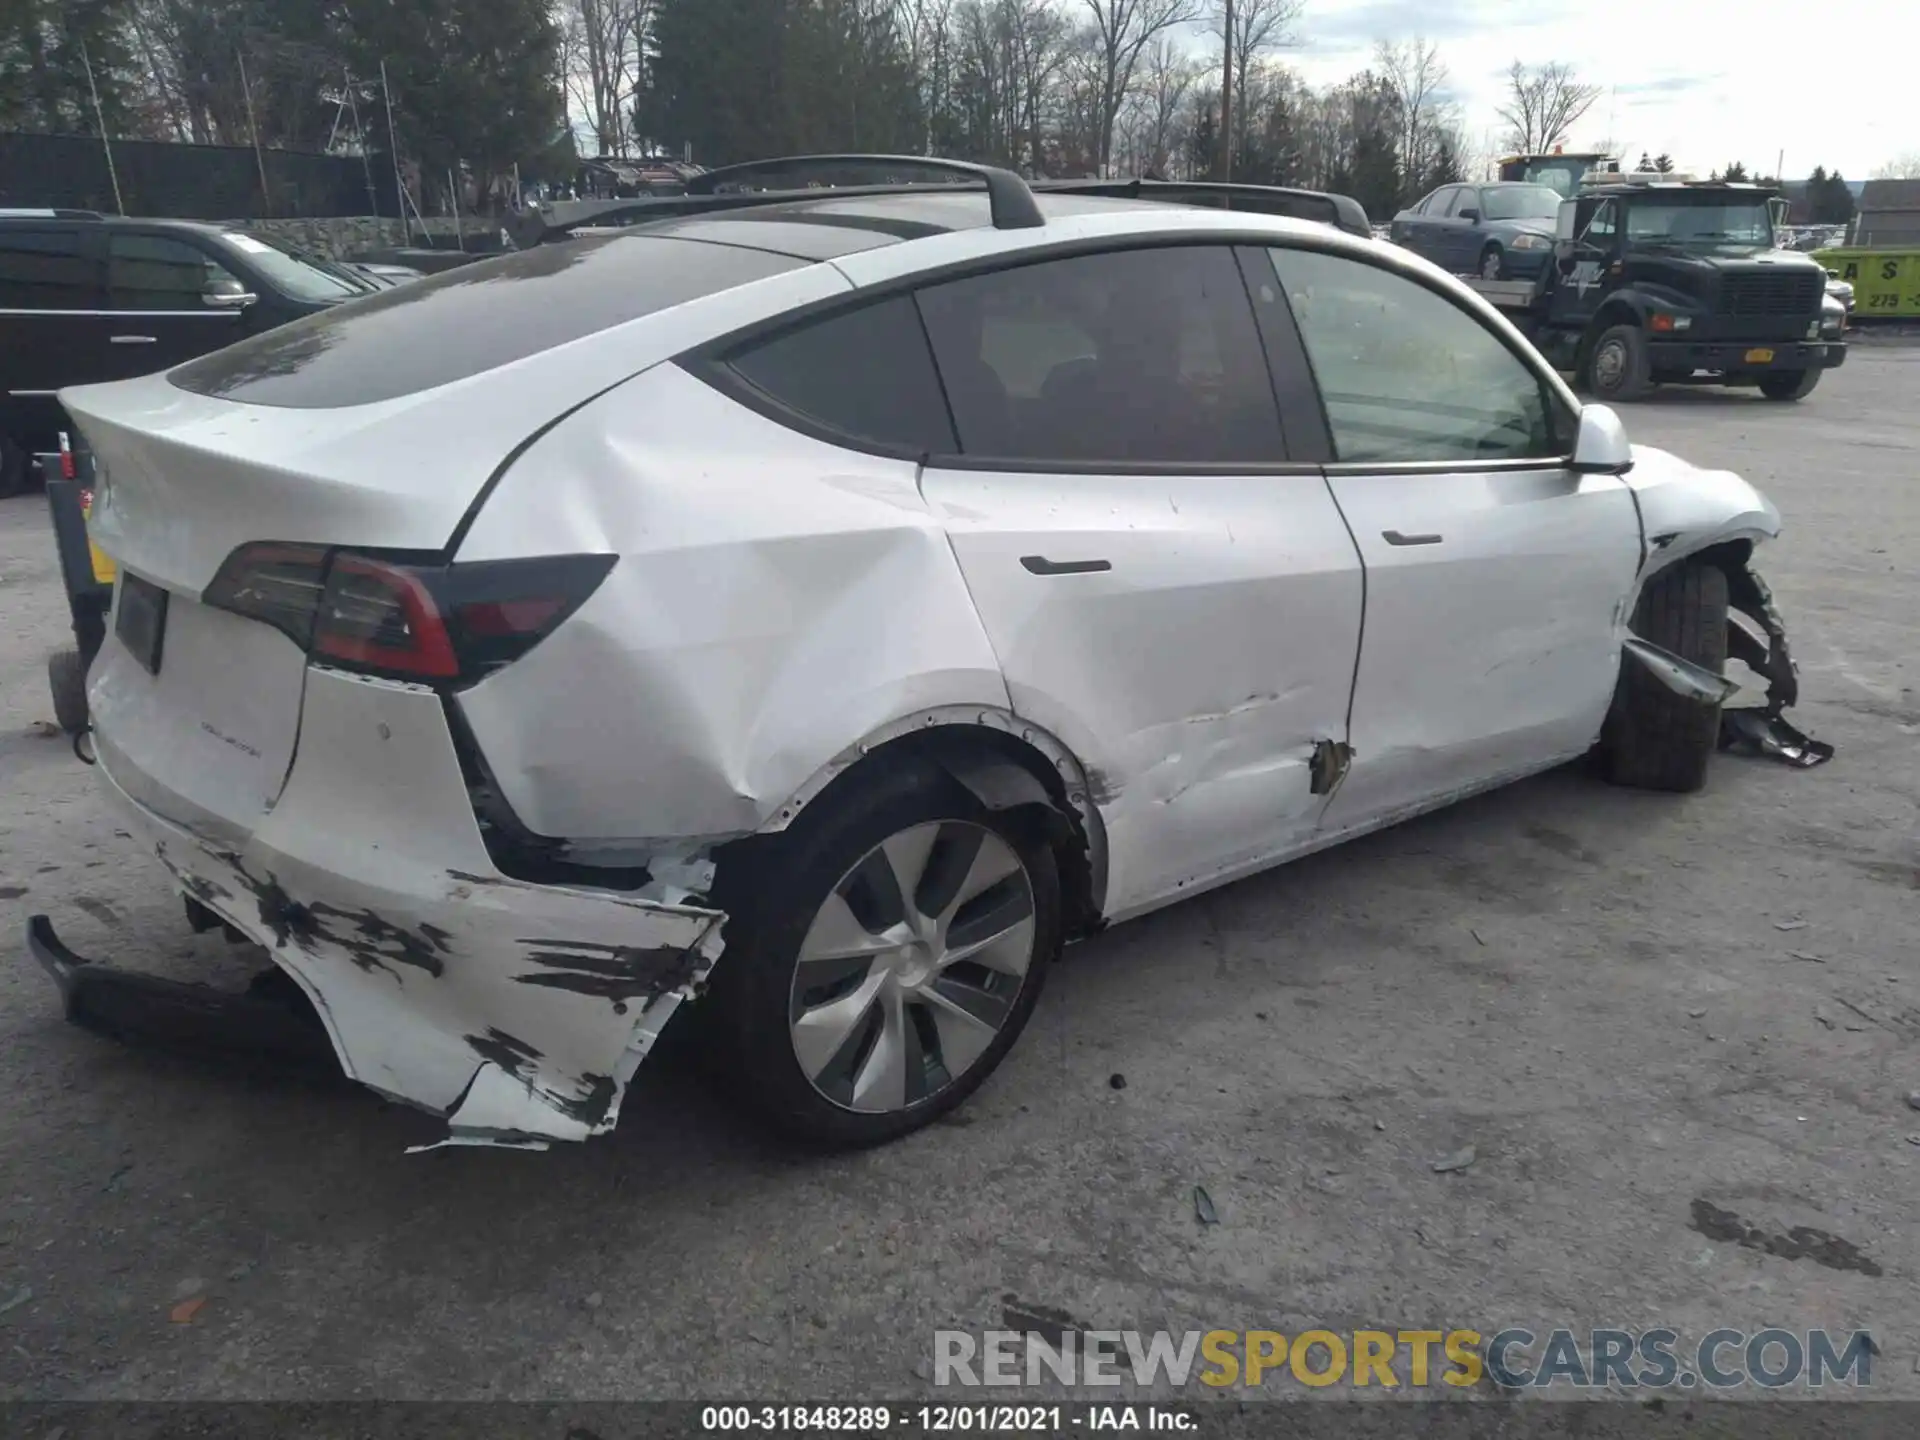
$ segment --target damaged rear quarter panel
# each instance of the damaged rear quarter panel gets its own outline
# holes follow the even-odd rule
[[[486,855],[437,695],[429,690],[317,669],[310,672],[298,754],[284,793],[241,850],[221,849],[138,811],[183,889],[265,946],[314,1000],[348,1074],[377,1090],[448,1115],[457,1133],[577,1139],[612,1128],[626,1081],[677,1004],[696,991],[719,952],[719,914],[619,893],[526,884],[498,874]],[[111,779],[115,756],[103,750],[102,767]]]
[[[532,652],[458,697],[462,714],[519,819],[537,833],[580,841],[708,840],[758,830],[792,794],[857,740],[909,715],[960,704],[1010,710],[1005,684],[943,530],[920,496],[914,462],[855,453],[801,435],[746,409],[672,364],[652,370],[573,415],[516,461],[478,517],[457,559],[590,551],[621,556],[592,600]]]

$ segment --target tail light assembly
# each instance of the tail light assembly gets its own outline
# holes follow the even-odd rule
[[[613,555],[570,555],[461,563],[417,563],[371,553],[262,541],[241,546],[230,555],[203,596],[204,603],[275,626],[319,662],[360,673],[450,687],[469,685],[522,657],[590,598],[616,562]]]

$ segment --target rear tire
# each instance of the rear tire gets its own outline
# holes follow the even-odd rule
[[[0,432],[0,499],[6,499],[22,493],[29,487],[32,479],[31,456],[9,436]]]
[[[1056,860],[1042,826],[1022,811],[990,811],[939,768],[906,761],[817,801],[785,832],[723,874],[714,899],[729,916],[708,1002],[711,1054],[749,1109],[784,1137],[821,1148],[856,1148],[882,1143],[919,1129],[959,1105],[991,1074],[1022,1032],[1062,944],[1062,899]],[[1007,875],[947,911],[951,921],[924,956],[913,945],[860,951],[854,960],[820,958],[901,928],[876,903],[905,890],[903,914],[921,918],[921,900],[951,879],[954,895],[966,893],[957,876],[937,878],[943,846],[996,863]],[[904,1086],[892,1099],[873,1068],[890,1049],[892,1036],[902,1039]],[[919,876],[888,893],[883,878],[903,873],[893,847],[912,849],[917,836],[925,858]],[[926,998],[929,967],[943,994],[993,1022],[987,1029]],[[951,947],[987,958],[941,967],[951,934]],[[860,877],[886,862],[876,889]],[[1007,939],[971,943],[998,925]],[[818,1017],[819,1029],[805,1030],[802,1017]],[[861,1017],[840,1023],[832,1011]],[[803,1066],[802,1048],[818,1049]],[[963,859],[969,884],[977,871]]]
[[[1811,368],[1796,373],[1767,376],[1760,380],[1759,389],[1766,399],[1777,402],[1798,401],[1815,390],[1823,371]]]
[[[1587,387],[1598,399],[1610,403],[1629,402],[1643,398],[1652,391],[1651,367],[1644,334],[1635,324],[1614,325],[1600,334],[1589,350],[1584,367]]]
[[[88,727],[89,717],[86,689],[87,671],[83,657],[76,649],[63,649],[48,656],[47,670],[55,718],[61,730],[71,736],[77,736]]]
[[[1604,739],[1604,771],[1611,783],[1637,788],[1684,793],[1701,789],[1719,741],[1720,707],[1704,708],[1674,694],[1637,664],[1623,660],[1619,685]],[[1716,673],[1724,673],[1727,655],[1728,591],[1726,573],[1710,563],[1688,563],[1657,575],[1644,589],[1631,621],[1631,631],[1648,641]]]

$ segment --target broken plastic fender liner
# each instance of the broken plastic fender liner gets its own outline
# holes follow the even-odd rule
[[[1636,636],[1628,636],[1623,642],[1624,653],[1643,668],[1647,673],[1675,695],[1708,707],[1719,705],[1739,690],[1738,683]]]

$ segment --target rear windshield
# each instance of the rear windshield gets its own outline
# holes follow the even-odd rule
[[[172,383],[192,392],[246,403],[293,408],[335,408],[379,402],[444,385],[693,299],[801,267],[803,260],[756,250],[668,238],[612,234],[551,244],[458,268],[306,317],[181,366],[170,373]]]

